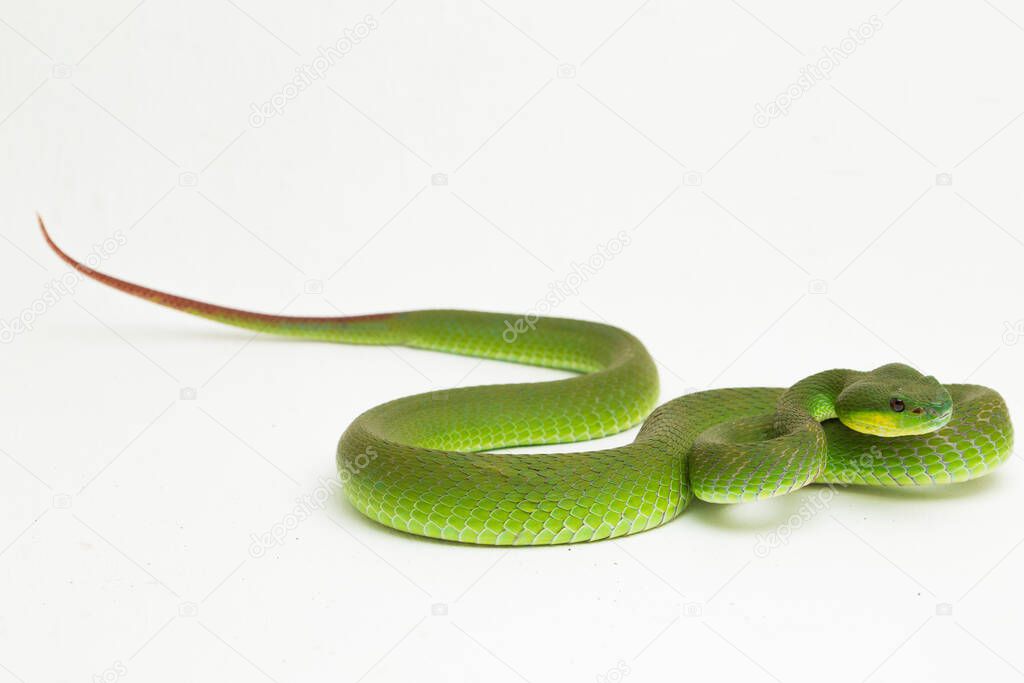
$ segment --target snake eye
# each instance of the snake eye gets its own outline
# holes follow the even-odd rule
[[[901,400],[897,398],[892,398],[889,404],[891,409],[895,412],[903,412],[905,409],[905,403]]]

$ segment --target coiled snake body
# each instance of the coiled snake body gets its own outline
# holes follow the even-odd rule
[[[983,476],[1007,459],[1012,449],[1012,429],[1004,400],[994,390],[974,385],[944,385],[900,363],[865,372],[837,369],[812,375],[788,388],[743,388],[712,390],[681,396],[655,409],[659,382],[654,362],[638,339],[618,328],[591,322],[451,310],[418,311],[366,316],[323,318],[264,315],[208,304],[143,287],[98,272],[66,255],[52,241],[40,221],[44,236],[56,253],[79,272],[115,288],[162,305],[238,327],[313,340],[359,344],[392,344],[568,370],[579,375],[550,382],[464,387],[400,398],[365,411],[341,435],[336,460],[347,497],[361,513],[389,527],[424,536],[478,544],[533,545],[581,542],[626,535],[659,526],[681,513],[694,497],[713,503],[751,501],[780,495],[815,482],[891,487],[925,486],[960,482]],[[631,445],[595,451],[528,455],[481,452],[515,446],[577,442],[620,432],[643,421],[639,434]]]

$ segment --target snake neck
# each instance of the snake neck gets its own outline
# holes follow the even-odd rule
[[[837,417],[836,400],[845,387],[864,373],[846,369],[833,369],[812,375],[797,382],[782,394],[777,402],[773,425],[777,435],[788,434],[797,431],[816,428],[819,423]]]

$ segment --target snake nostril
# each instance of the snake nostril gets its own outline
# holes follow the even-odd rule
[[[924,409],[920,407],[916,407],[911,410],[912,413],[919,415],[923,413]]]

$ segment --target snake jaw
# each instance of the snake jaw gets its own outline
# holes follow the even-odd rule
[[[866,411],[846,413],[839,419],[845,426],[855,431],[871,435],[887,437],[913,436],[931,433],[945,426],[950,420],[952,416],[952,407],[940,413],[926,408],[921,413],[928,413],[928,419],[911,423],[907,423],[901,419],[899,414],[879,411]]]

